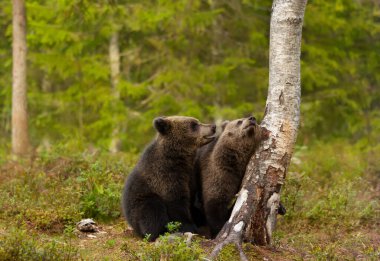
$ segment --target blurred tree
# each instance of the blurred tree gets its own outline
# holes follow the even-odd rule
[[[379,126],[368,127],[378,117],[373,114],[378,110],[379,92],[373,92],[374,88],[379,88],[380,54],[380,13],[379,4],[372,0],[356,1],[346,0],[332,1],[314,0],[308,6],[308,14],[305,18],[305,26],[302,53],[303,112],[304,120],[302,125],[304,128],[303,133],[308,133],[308,138],[327,139],[342,137],[358,140],[362,138],[366,139],[379,129]]]
[[[268,84],[268,43],[271,0],[222,1],[184,0],[172,1],[164,0],[156,1],[150,0],[130,1],[124,0],[104,1],[60,0],[56,1],[38,0],[28,0],[26,4],[28,12],[28,90],[30,139],[35,147],[44,143],[72,143],[81,148],[90,144],[108,151],[116,135],[122,150],[140,150],[152,134],[151,121],[156,115],[184,114],[200,118],[204,121],[237,118],[249,114],[262,115]],[[305,143],[342,137],[361,142],[363,146],[375,143],[380,139],[379,98],[380,44],[380,10],[378,2],[370,0],[356,1],[347,0],[331,1],[315,0],[310,2],[306,19],[302,49],[302,67],[303,103],[301,109],[300,140]],[[0,56],[4,62],[0,66],[0,131],[2,140],[10,140],[11,98],[11,30],[12,6],[10,1],[0,1]],[[110,40],[117,31],[120,62],[117,88],[111,87]]]
[[[118,88],[119,81],[120,75],[120,54],[119,47],[118,32],[114,32],[111,37],[110,42],[109,50],[110,68],[110,73],[112,90],[115,100],[118,100],[120,98],[120,94]],[[114,128],[112,132],[112,138],[110,146],[110,150],[113,154],[114,153],[118,152],[120,149],[120,140],[118,136],[119,136],[120,128],[118,123]]]
[[[8,141],[7,144],[10,144],[11,136],[11,119],[12,81],[12,41],[11,32],[12,16],[12,5],[10,1],[1,1],[0,4],[0,58],[2,62],[0,64],[0,137],[4,138]],[[0,143],[4,143],[4,140],[0,139]]]
[[[25,4],[24,0],[13,0],[13,47],[13,68],[12,103],[12,152],[16,155],[26,155],[29,151],[28,117],[27,104],[27,84],[26,80],[27,68],[26,59],[27,53],[26,30],[26,17]]]

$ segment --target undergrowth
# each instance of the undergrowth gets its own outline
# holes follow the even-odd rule
[[[69,156],[53,154],[49,158],[45,153],[40,157],[35,158],[32,163],[9,161],[0,167],[0,216],[7,221],[24,224],[31,228],[43,231],[54,232],[62,232],[65,226],[73,225],[82,218],[93,218],[99,221],[110,221],[120,217],[120,196],[125,177],[134,165],[135,155],[117,155],[113,157],[100,155],[79,155]]]
[[[52,260],[62,261],[73,260],[77,260],[81,258],[77,247],[73,245],[71,241],[67,240],[62,242],[53,239],[44,241],[34,235],[30,235],[27,230],[13,229],[0,235],[0,260],[29,261]]]
[[[379,181],[375,172],[369,173],[368,159],[367,154],[362,151],[358,148],[352,145],[340,142],[330,144],[315,144],[312,148],[302,147],[297,150],[293,157],[290,171],[288,172],[282,195],[282,200],[287,209],[284,223],[295,225],[304,225],[316,227],[323,227],[327,226],[338,227],[344,227],[348,229],[368,224],[373,224],[380,220],[380,207],[378,199],[375,195]],[[380,159],[380,149],[378,153]]]
[[[0,226],[0,256],[5,260],[34,260],[76,260],[80,255],[80,251],[66,241],[68,233],[73,236],[76,222],[83,218],[92,218],[103,224],[119,222],[125,226],[120,213],[120,197],[125,178],[136,163],[138,155],[122,153],[112,155],[95,151],[80,153],[59,146],[48,152],[40,152],[31,160],[15,161],[8,158],[0,160],[0,225],[7,228],[2,230]],[[290,258],[303,259],[324,259],[364,258],[376,260],[380,254],[378,246],[379,242],[380,213],[379,196],[380,165],[377,160],[380,156],[380,148],[364,149],[343,141],[316,144],[296,148],[283,190],[281,199],[287,210],[286,216],[279,218],[273,246],[278,252],[282,249],[292,249]],[[106,250],[118,248],[126,260],[199,260],[207,256],[210,246],[203,245],[209,241],[197,239],[188,246],[185,238],[166,234],[153,244],[125,235],[115,239],[110,238],[103,244]],[[232,260],[239,257],[232,245],[223,251],[218,260]],[[29,234],[46,235],[43,239]],[[101,251],[105,251],[100,247],[94,247]],[[60,240],[52,240],[58,236]]]

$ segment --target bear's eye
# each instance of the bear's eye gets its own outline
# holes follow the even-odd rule
[[[192,122],[191,121],[190,126],[193,131],[196,131],[198,128],[199,124],[196,122]]]
[[[237,123],[238,126],[241,125],[243,121],[241,120],[240,119]]]

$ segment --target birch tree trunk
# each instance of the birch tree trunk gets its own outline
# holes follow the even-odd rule
[[[300,100],[301,96],[300,75],[300,62],[302,27],[305,8],[308,0],[273,0],[270,28],[269,88],[264,118],[261,125],[269,131],[269,139],[263,142],[252,157],[248,165],[239,194],[230,218],[216,238],[216,245],[210,257],[215,257],[226,243],[234,243],[239,248],[241,260],[247,260],[240,245],[244,241],[264,245],[271,243],[272,233],[275,228],[277,211],[280,198],[280,191],[285,179],[287,169],[289,165],[297,135],[300,115]]]
[[[119,82],[120,72],[120,54],[119,47],[118,32],[116,32],[112,34],[110,41],[109,50],[110,68],[111,80],[112,92],[115,100],[118,100],[120,97],[120,95],[117,87]],[[109,148],[110,152],[115,153],[119,151],[120,142],[119,135],[119,129],[120,127],[118,123],[116,123],[113,130],[111,135],[112,135],[110,147]]]
[[[26,57],[27,52],[26,35],[26,17],[25,4],[24,0],[13,0],[13,42],[12,46],[13,56],[13,64],[12,75],[13,79],[12,86],[12,152],[16,155],[26,155],[29,151],[28,119],[27,106],[27,89],[26,74],[27,70]]]

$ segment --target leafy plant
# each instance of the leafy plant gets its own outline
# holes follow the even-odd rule
[[[169,233],[173,233],[178,231],[180,228],[182,224],[179,222],[169,222],[166,226],[168,230]]]
[[[82,171],[77,180],[81,185],[82,189],[80,203],[80,207],[84,216],[100,219],[112,219],[120,216],[120,198],[123,182],[119,179],[114,179],[113,177],[114,173],[107,170],[98,162],[96,162],[91,165],[89,169]]]
[[[199,241],[193,241],[189,246],[186,242],[186,240],[184,237],[170,234],[171,233],[167,233],[161,236],[153,243],[144,242],[140,243],[140,248],[136,254],[139,259],[148,261],[153,260],[184,260],[200,260],[205,257],[204,251],[200,248]]]

